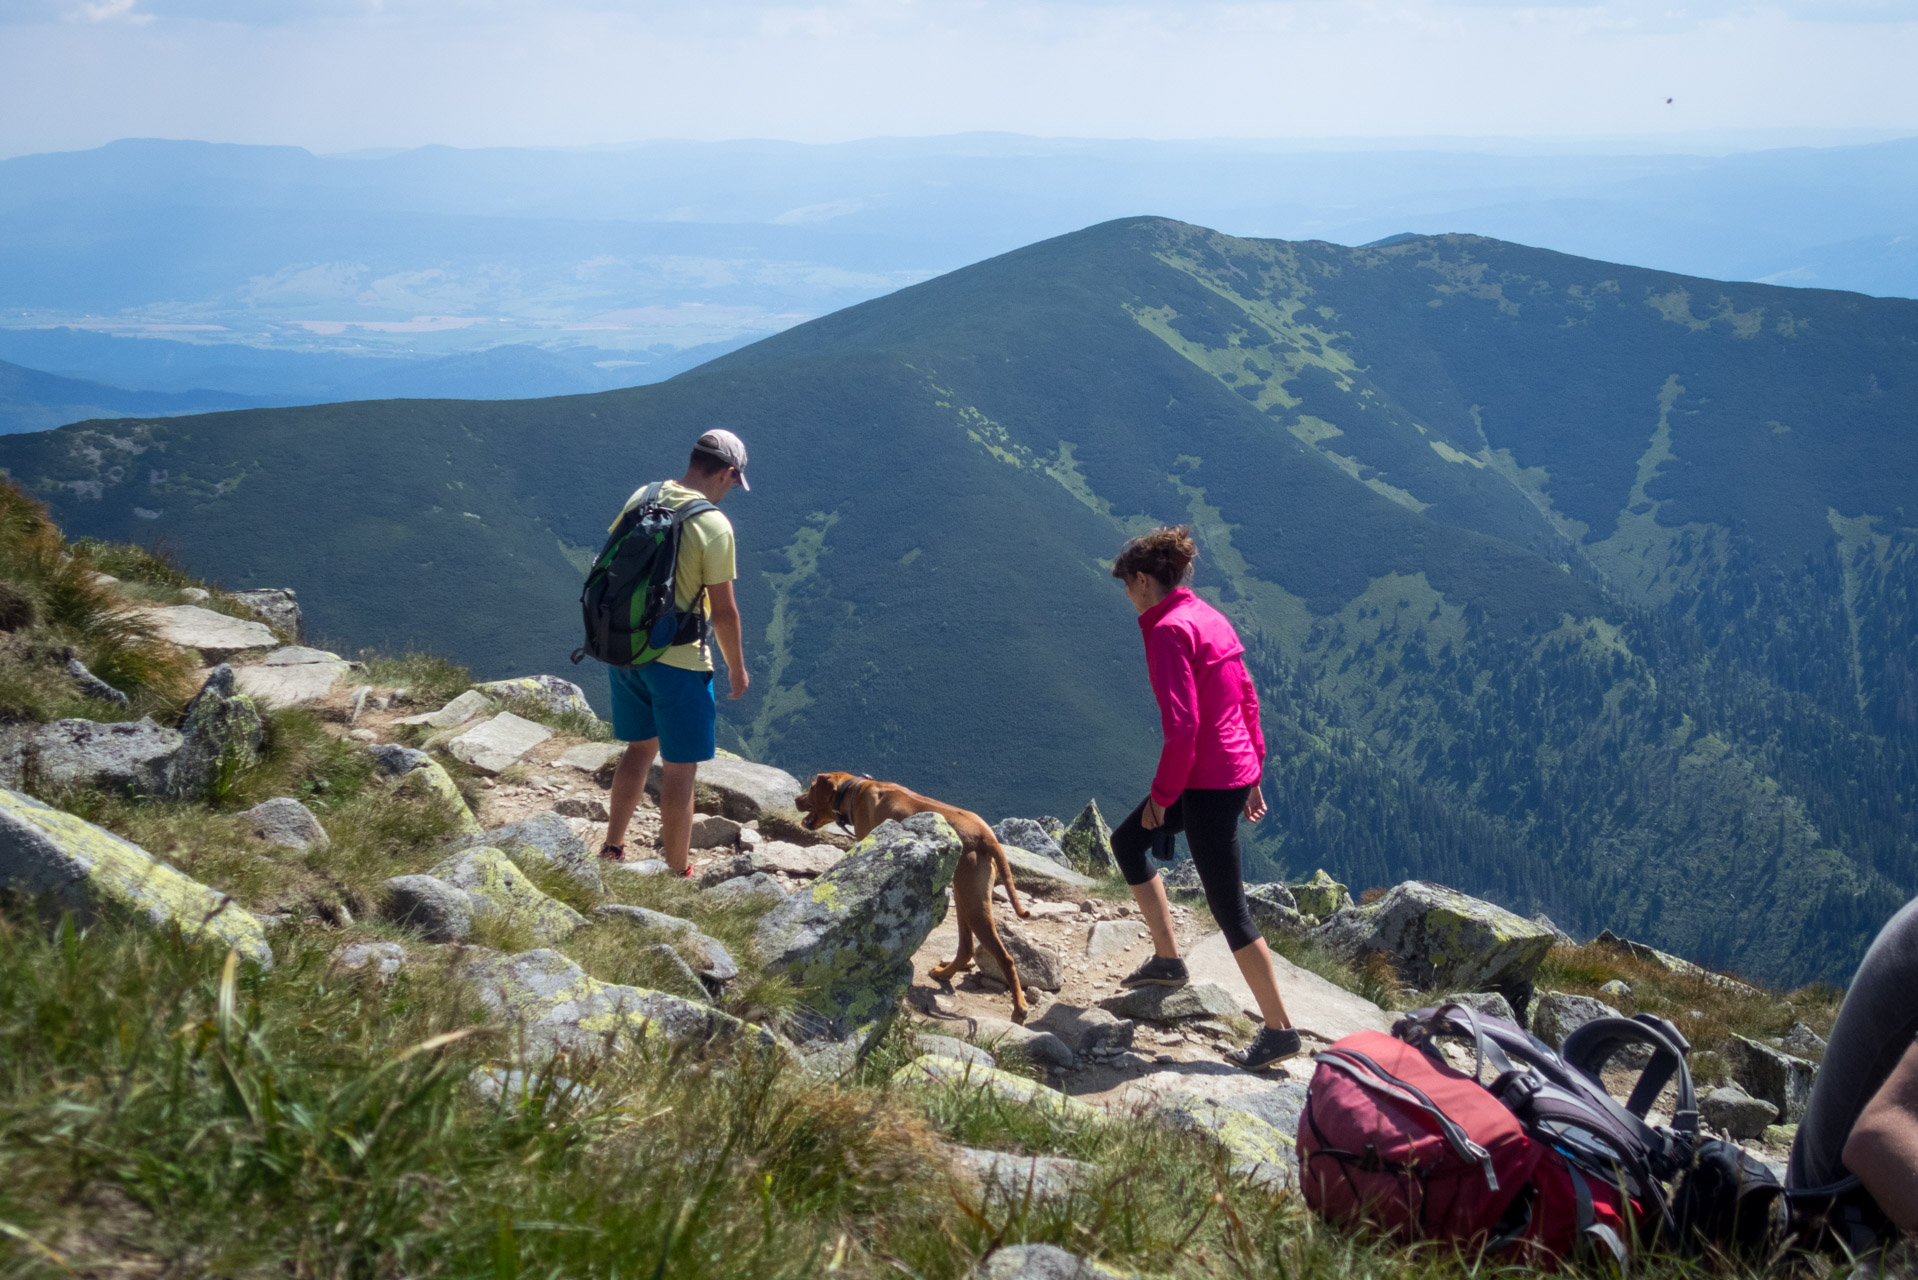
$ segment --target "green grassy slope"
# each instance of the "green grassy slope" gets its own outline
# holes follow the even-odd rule
[[[561,668],[574,639],[578,562],[632,486],[680,467],[687,441],[709,425],[737,429],[752,445],[754,492],[733,497],[754,690],[722,711],[731,743],[794,769],[847,768],[893,777],[988,813],[1058,810],[1086,793],[1123,812],[1150,772],[1157,729],[1131,614],[1102,564],[1127,532],[1165,519],[1194,522],[1205,550],[1198,582],[1244,630],[1267,701],[1276,814],[1254,837],[1255,870],[1328,868],[1359,887],[1419,874],[1781,981],[1846,973],[1874,924],[1918,885],[1918,660],[1910,478],[1918,473],[1918,303],[1684,279],[1467,237],[1420,238],[1380,249],[1240,240],[1164,220],[1135,218],[1048,241],[800,327],[652,388],[529,403],[381,402],[77,427],[0,441],[0,461],[78,533],[167,543],[228,586],[296,585],[320,634],[346,646],[427,644],[491,674]]]

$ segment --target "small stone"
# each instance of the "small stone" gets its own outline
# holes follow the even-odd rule
[[[1048,1244],[1018,1244],[999,1248],[988,1258],[979,1271],[980,1280],[1111,1280],[1120,1273],[1087,1261],[1059,1247]]]
[[[78,658],[68,658],[65,669],[69,677],[83,696],[121,706],[129,705],[128,695],[94,675]]]
[[[180,590],[181,597],[189,603],[201,604],[211,599],[211,592],[203,588],[195,587],[187,587]]]
[[[263,588],[230,593],[231,598],[246,607],[264,622],[286,634],[297,644],[303,639],[303,619],[296,592],[290,588]]]
[[[610,786],[613,772],[619,759],[624,753],[626,744],[619,742],[580,744],[567,749],[558,758],[559,764],[593,775],[596,781],[603,786]]]
[[[1030,1023],[1030,1029],[1052,1033],[1079,1054],[1095,1054],[1122,1050],[1133,1043],[1136,1024],[1101,1008],[1079,1008],[1062,1002],[1053,1005]]]
[[[1448,1002],[1459,1003],[1480,1013],[1516,1023],[1517,1019],[1511,1005],[1502,994],[1495,992],[1481,992],[1453,995],[1446,998]]]
[[[445,860],[433,868],[429,876],[466,893],[475,917],[498,915],[510,923],[525,929],[543,943],[562,939],[586,922],[576,910],[539,890],[500,848],[478,847]]]
[[[1753,1098],[1736,1085],[1727,1085],[1712,1090],[1699,1101],[1700,1116],[1715,1128],[1736,1140],[1749,1140],[1757,1138],[1778,1118],[1778,1109],[1770,1102]]]
[[[590,716],[594,714],[582,688],[577,684],[552,675],[537,675],[481,683],[473,687],[480,693],[501,700],[521,698],[540,704],[546,711],[557,714],[576,714]]]
[[[378,735],[372,730],[361,728],[349,730],[346,736],[350,740],[366,744],[378,742]]]
[[[1029,1199],[1035,1203],[1069,1195],[1076,1187],[1087,1184],[1097,1174],[1096,1166],[1062,1157],[1021,1155],[964,1147],[952,1148],[954,1171],[979,1194],[993,1199],[1022,1203]]]
[[[1782,1122],[1795,1125],[1805,1113],[1818,1071],[1817,1064],[1743,1036],[1733,1035],[1719,1051],[1730,1067],[1733,1078],[1752,1097],[1762,1099],[1778,1109]]]
[[[1794,1021],[1782,1039],[1782,1047],[1794,1054],[1803,1057],[1817,1057],[1821,1058],[1828,1046],[1826,1040],[1813,1032],[1809,1026],[1801,1021]]]
[[[1599,989],[1601,994],[1612,1000],[1629,1000],[1632,995],[1632,989],[1627,983],[1618,979],[1613,979],[1602,985]]]
[[[797,780],[783,770],[743,760],[722,757],[700,763],[695,784],[695,809],[702,813],[716,813],[739,822],[760,818],[765,814],[781,808],[790,809],[803,789]],[[660,762],[655,758],[645,788],[646,794],[657,799],[662,774]]]
[[[381,773],[390,776],[402,776],[431,762],[425,752],[396,744],[381,744],[369,748],[369,753]]]
[[[1032,1062],[1070,1068],[1075,1062],[1075,1051],[1066,1042],[1050,1032],[1021,1025],[1004,1019],[982,1017],[974,1020],[976,1037],[994,1045],[999,1051],[1016,1050]]]
[[[1768,1146],[1789,1150],[1794,1146],[1799,1126],[1795,1123],[1789,1124],[1776,1124],[1767,1126],[1762,1135],[1762,1141]]]
[[[1015,846],[1003,846],[1015,883],[1022,894],[1030,892],[1038,896],[1051,895],[1076,899],[1095,886],[1095,881],[1055,861]]]
[[[1592,997],[1551,991],[1537,993],[1530,1012],[1530,1032],[1555,1050],[1561,1047],[1566,1036],[1587,1023],[1601,1017],[1621,1017],[1618,1010]]]
[[[776,905],[786,900],[787,892],[774,877],[762,871],[748,875],[733,877],[704,890],[704,896],[711,902],[726,905],[742,903],[755,903]]]
[[[599,864],[578,833],[556,811],[547,811],[516,822],[466,836],[454,842],[453,848],[493,847],[521,859],[535,859],[560,869],[585,886],[597,890],[604,887]]]
[[[496,775],[520,761],[526,753],[552,737],[552,730],[508,712],[502,712],[449,741],[447,751],[481,773]]]
[[[349,972],[371,968],[375,977],[384,979],[399,971],[408,960],[408,954],[401,944],[388,941],[349,944],[336,949],[330,957],[329,968],[334,971]]]
[[[601,822],[608,821],[611,815],[610,809],[605,800],[597,796],[568,796],[555,803],[554,812],[563,816]]]
[[[404,725],[420,725],[437,729],[453,728],[466,723],[487,711],[492,704],[485,694],[469,689],[435,711],[399,719],[394,723]]]
[[[655,965],[671,976],[656,988],[673,994],[701,1000],[707,999],[708,991],[698,974],[671,944],[659,943],[643,948],[643,953],[651,957]]]
[[[254,837],[274,845],[301,851],[329,846],[329,837],[317,818],[300,801],[287,797],[279,797],[264,802],[241,814]]]
[[[1341,910],[1352,907],[1354,903],[1346,886],[1334,880],[1321,867],[1310,880],[1298,885],[1289,886],[1299,912],[1326,920]]]
[[[917,1052],[967,1062],[986,1067],[996,1067],[997,1063],[989,1051],[957,1038],[942,1035],[921,1033],[915,1036],[914,1041]]]
[[[1239,1014],[1237,1002],[1228,991],[1214,983],[1197,983],[1178,988],[1151,986],[1136,988],[1100,1001],[1100,1007],[1120,1017],[1152,1022],[1169,1022],[1200,1018],[1228,1018]]]
[[[702,815],[695,818],[691,830],[690,848],[695,849],[731,848],[736,846],[742,828],[740,824],[728,818],[714,815]]]
[[[646,908],[622,904],[606,904],[595,909],[595,915],[611,920],[624,920],[654,931],[679,936],[701,954],[702,960],[693,970],[709,990],[715,990],[737,978],[738,970],[735,962],[723,944],[700,931],[692,921]]]

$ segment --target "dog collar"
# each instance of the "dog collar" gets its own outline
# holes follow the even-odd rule
[[[833,811],[836,825],[850,832],[852,829],[849,814],[843,811],[843,803],[847,797],[858,785],[861,781],[871,781],[870,775],[861,774],[854,777],[849,777],[836,788],[833,797]]]

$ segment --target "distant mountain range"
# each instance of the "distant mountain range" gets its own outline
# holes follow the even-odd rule
[[[552,352],[557,363],[514,370],[513,356],[492,356],[482,386],[432,382],[435,394],[527,396],[604,389],[663,377],[603,375],[746,342],[1042,238],[1141,210],[1257,235],[1363,244],[1397,233],[1472,232],[1609,261],[1712,277],[1918,296],[1918,139],[1718,154],[1628,153],[1614,146],[1538,152],[1495,142],[1361,149],[1259,141],[1116,141],[968,135],[812,145],[773,142],[661,143],[586,151],[428,147],[377,156],[320,157],[296,148],[130,139],[92,150],[0,160],[0,361],[117,386],[176,391],[206,387],[282,404],[412,393],[366,386],[368,355],[411,364],[526,345]],[[71,341],[45,359],[29,354],[33,332],[65,327],[145,341],[81,353]],[[182,345],[177,361],[196,381],[158,383],[138,375],[160,345]]]
[[[795,769],[848,768],[896,778],[991,815],[1062,811],[1093,794],[1115,815],[1139,797],[1157,747],[1134,618],[1104,566],[1123,536],[1159,521],[1191,521],[1204,547],[1197,585],[1239,621],[1265,701],[1274,815],[1253,834],[1253,873],[1327,868],[1358,889],[1423,875],[1592,932],[1604,926],[1777,982],[1843,976],[1878,923],[1918,887],[1918,302],[1676,276],[1466,236],[1414,237],[1376,248],[1242,239],[1163,219],[1134,217],[1040,243],[792,329],[652,387],[533,402],[385,401],[81,426],[0,440],[0,465],[45,498],[71,532],[166,543],[229,586],[296,585],[317,633],[339,645],[427,643],[491,674],[568,669],[581,567],[633,485],[679,469],[698,430],[730,426],[752,446],[754,491],[735,497],[752,696],[721,708],[728,743]]]

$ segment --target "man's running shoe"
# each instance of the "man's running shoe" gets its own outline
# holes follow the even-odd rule
[[[1228,1060],[1248,1071],[1270,1070],[1302,1052],[1302,1041],[1295,1028],[1277,1029],[1262,1026],[1249,1046],[1226,1054]]]
[[[1190,981],[1185,961],[1181,958],[1165,958],[1154,955],[1121,981],[1121,986],[1127,988],[1146,986],[1182,987]]]

